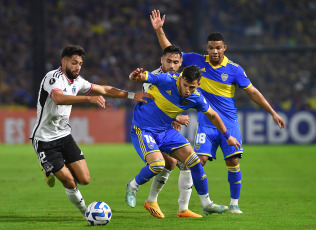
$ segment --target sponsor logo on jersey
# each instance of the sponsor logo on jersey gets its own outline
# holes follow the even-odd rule
[[[222,73],[221,76],[222,80],[225,81],[228,79],[228,74]]]
[[[147,144],[149,149],[153,149],[154,147],[154,143],[149,143]]]
[[[49,81],[49,84],[52,85],[56,82],[56,79],[55,78],[51,78]]]
[[[170,95],[171,95],[171,90],[167,90],[166,92]]]

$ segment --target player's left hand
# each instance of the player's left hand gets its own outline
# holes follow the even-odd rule
[[[281,116],[276,113],[275,115],[274,113],[273,117],[272,115],[273,119],[279,127],[281,129],[283,129],[285,127],[285,123],[281,117]]]
[[[154,98],[151,94],[142,92],[138,92],[140,93],[136,93],[134,97],[134,100],[138,102],[142,102],[147,103],[147,101],[142,98],[147,98],[154,99]]]
[[[231,146],[235,146],[236,150],[241,149],[241,145],[240,144],[235,137],[231,136],[227,139],[227,143]]]

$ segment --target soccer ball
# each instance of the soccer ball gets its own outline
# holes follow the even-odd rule
[[[87,220],[92,226],[97,225],[106,225],[111,219],[112,214],[111,209],[105,202],[99,201],[95,201],[89,205],[86,211],[85,215],[87,219]]]

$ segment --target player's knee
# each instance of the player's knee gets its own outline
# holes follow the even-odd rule
[[[165,168],[170,171],[171,171],[175,168],[177,164],[177,160],[173,158],[169,157],[171,158],[165,159]]]
[[[185,161],[184,163],[186,166],[186,167],[190,168],[194,166],[199,163],[200,163],[200,159],[199,158],[194,151]]]
[[[160,160],[153,161],[148,164],[149,166],[149,168],[153,173],[158,174],[164,169],[165,165],[165,160],[163,159],[158,159]]]
[[[90,182],[90,175],[86,175],[88,176],[84,176],[82,179],[81,177],[79,181],[78,179],[78,183],[81,185],[88,185]]]
[[[208,159],[208,158],[209,157],[200,155],[197,157],[199,157],[201,165],[204,167]]]
[[[239,160],[238,156],[232,156],[234,157],[230,157],[225,160],[227,167],[234,166],[240,165],[239,164]]]

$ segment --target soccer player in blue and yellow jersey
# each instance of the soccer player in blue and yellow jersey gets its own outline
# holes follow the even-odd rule
[[[158,174],[152,179],[152,183],[150,192],[148,197],[144,204],[145,209],[149,211],[152,216],[159,218],[164,218],[165,216],[161,210],[157,202],[159,193],[162,189],[167,181],[173,169],[177,166],[179,167],[180,171],[178,182],[179,193],[179,197],[178,202],[179,206],[177,216],[182,217],[201,218],[201,215],[193,212],[189,209],[189,200],[192,192],[193,182],[190,170],[182,163],[174,158],[163,152],[162,152],[165,162],[165,168]],[[163,52],[161,59],[161,66],[157,69],[150,73],[157,75],[161,73],[173,73],[178,72],[182,62],[182,53],[180,48],[173,45],[166,48]],[[178,131],[181,129],[181,125],[188,125],[190,120],[189,115],[179,115],[172,123],[173,127]],[[143,91],[146,92],[151,85],[150,83],[143,83]]]
[[[235,105],[234,96],[236,85],[245,90],[252,100],[271,114],[272,118],[281,129],[285,127],[284,121],[273,109],[261,93],[253,86],[242,68],[237,64],[229,60],[224,54],[227,47],[224,42],[224,38],[222,34],[218,33],[213,33],[208,36],[207,40],[206,49],[209,55],[202,55],[195,53],[183,53],[183,66],[196,65],[200,67],[203,73],[200,86],[201,92],[207,100],[222,119],[225,125],[232,135],[241,143],[241,137],[238,124],[237,109]],[[197,154],[200,158],[203,167],[208,160],[216,159],[216,151],[219,146],[221,147],[228,170],[228,180],[230,184],[230,188],[231,200],[229,210],[232,213],[242,213],[238,205],[238,200],[240,196],[241,184],[241,174],[239,160],[242,156],[243,152],[242,148],[237,150],[228,146],[223,135],[214,126],[207,118],[204,114],[199,112],[198,115],[198,125],[194,147]],[[154,10],[150,16],[151,22],[156,32],[161,48],[164,49],[172,44],[169,41],[166,37],[162,28],[165,20],[165,14],[161,19],[159,10]]]
[[[221,134],[226,138],[228,145],[233,146],[237,150],[241,146],[238,142],[229,132],[216,112],[210,106],[197,88],[200,84],[200,80],[202,73],[199,67],[193,65],[185,68],[182,73],[163,73],[156,75],[146,72],[142,73],[142,69],[137,69],[130,74],[130,79],[142,82],[152,83],[147,92],[153,96],[155,100],[149,99],[147,103],[137,103],[134,109],[131,135],[134,147],[139,155],[146,164],[135,178],[127,184],[126,193],[126,202],[131,207],[135,207],[136,203],[136,196],[139,186],[147,182],[154,176],[160,173],[165,166],[165,162],[161,152],[165,152],[185,164],[191,171],[194,185],[200,197],[204,213],[208,214],[225,212],[229,207],[217,205],[210,200],[208,192],[208,182],[199,158],[186,138],[172,127],[171,123],[179,114],[188,109],[193,108],[205,114],[218,129]]]

